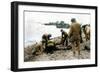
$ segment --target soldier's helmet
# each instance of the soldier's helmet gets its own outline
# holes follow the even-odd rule
[[[65,30],[61,29],[61,33],[62,32]]]
[[[77,19],[73,18],[72,17],[71,22],[76,22],[76,20]]]
[[[63,29],[61,29],[61,32],[64,34],[65,33]]]
[[[49,40],[50,38],[50,37],[53,35],[49,34],[48,35]]]

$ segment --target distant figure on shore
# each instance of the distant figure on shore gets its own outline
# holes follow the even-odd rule
[[[67,32],[65,32],[62,28],[61,31],[61,43],[64,47],[65,45],[68,46],[68,36]]]
[[[77,52],[79,56],[80,54],[80,35],[81,37],[80,33],[81,29],[80,24],[75,20],[77,19],[73,18],[71,19],[71,23],[70,30],[68,36],[69,36],[72,48],[73,52],[73,54],[74,56]]]

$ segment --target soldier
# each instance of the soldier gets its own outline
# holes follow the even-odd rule
[[[42,45],[45,49],[47,47],[47,43],[49,39],[50,41],[51,34],[43,34],[42,39]]]
[[[38,55],[42,54],[45,49],[46,47],[47,49],[48,40],[50,40],[51,35],[49,34],[43,34],[42,38],[42,42],[38,43],[36,43],[32,51],[33,56],[34,55]]]
[[[69,34],[70,41],[72,46],[73,54],[74,56],[77,50],[78,54],[79,56],[80,54],[80,37],[81,35],[80,34],[81,28],[79,23],[77,23],[75,18],[72,18],[71,20],[71,24]]]
[[[61,43],[62,45],[66,44],[67,47],[68,45],[68,35],[66,31],[65,33],[65,31],[61,29],[62,36],[61,37]]]
[[[85,24],[87,25],[83,25],[82,28],[85,35],[86,42],[88,40],[90,40],[90,24]]]
[[[32,54],[35,55],[39,55],[43,53],[42,43],[36,43],[34,47],[33,49],[32,47]]]
[[[44,47],[44,51],[47,53],[53,53],[53,51],[55,48],[55,42],[50,39],[51,35],[52,34],[44,34],[42,37],[42,44]]]

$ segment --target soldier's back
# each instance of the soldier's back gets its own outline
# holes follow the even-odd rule
[[[80,35],[80,24],[78,23],[72,23],[71,25],[73,33],[73,35],[76,34],[76,35]]]
[[[77,43],[80,39],[80,24],[78,23],[72,23],[71,26],[71,31],[70,35],[71,33],[70,41],[72,42],[77,41]]]

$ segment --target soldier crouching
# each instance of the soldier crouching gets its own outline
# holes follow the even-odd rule
[[[48,53],[53,53],[53,51],[55,47],[54,41],[53,41],[50,39],[51,35],[52,34],[43,34],[42,39],[42,45],[44,49],[45,52]]]
[[[48,47],[48,41],[50,40],[51,34],[44,34],[43,33],[42,40],[40,43],[36,43],[33,49],[32,48],[32,53],[35,57],[35,55],[39,55],[43,53],[44,51],[49,52],[51,52],[47,49]]]
[[[43,34],[42,37],[42,45],[44,49],[45,49],[47,45],[47,41],[50,39],[51,35],[52,34]]]

